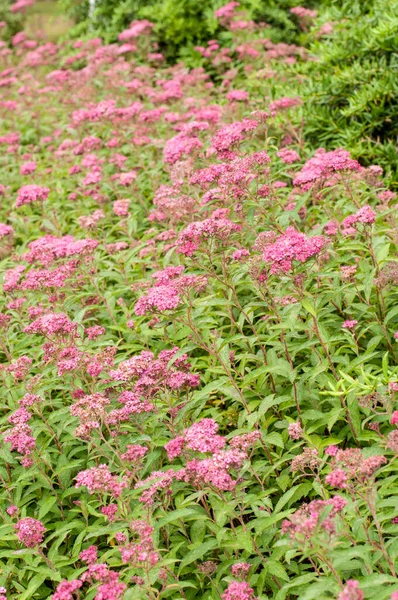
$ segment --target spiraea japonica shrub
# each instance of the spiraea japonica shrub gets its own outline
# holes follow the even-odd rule
[[[137,20],[119,34],[119,43],[105,44],[97,38],[66,43],[39,43],[20,33],[13,38],[13,51],[0,51],[3,67],[1,85],[2,165],[0,243],[2,280],[0,352],[2,387],[0,466],[2,524],[0,530],[0,597],[9,599],[98,600],[136,599],[309,600],[397,600],[398,514],[396,504],[398,429],[396,346],[398,337],[396,197],[378,165],[363,166],[347,149],[308,146],[301,124],[304,103],[299,94],[281,94],[283,64],[309,60],[302,47],[261,41],[261,31],[230,2],[214,15],[235,35],[231,55],[215,42],[196,50],[218,74],[217,86],[204,68],[188,69],[183,63],[168,67],[152,40],[153,22]],[[239,73],[254,73],[259,61],[269,82],[267,97],[246,86]],[[295,13],[305,28],[311,15],[304,9]],[[239,55],[240,71],[225,67]]]

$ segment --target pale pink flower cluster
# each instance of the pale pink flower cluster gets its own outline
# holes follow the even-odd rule
[[[231,153],[231,149],[243,140],[246,134],[254,130],[258,127],[258,122],[249,118],[245,118],[241,121],[237,121],[233,123],[222,126],[213,137],[211,141],[211,146],[217,153],[219,157],[231,158],[235,158],[235,154]]]
[[[195,201],[192,197],[186,194],[182,193],[180,185],[176,183],[172,185],[161,185],[157,190],[153,199],[153,203],[157,208],[157,210],[151,212],[149,219],[152,220],[163,221],[166,217],[173,221],[177,220],[186,215],[190,215],[194,211]]]
[[[368,204],[360,209],[354,214],[347,217],[342,221],[341,226],[342,231],[343,235],[352,235],[356,234],[357,230],[354,226],[360,223],[366,225],[372,225],[375,221],[375,213],[372,208]]]
[[[59,238],[52,235],[46,235],[28,244],[29,251],[21,257],[29,263],[33,263],[37,262],[45,266],[52,264],[56,259],[67,258],[75,256],[86,256],[92,253],[97,248],[99,241],[91,239],[84,239],[76,240],[72,235],[67,235]]]
[[[18,285],[23,273],[27,267],[23,265],[18,266],[13,268],[14,269],[9,269],[5,271],[3,281],[3,288],[5,292],[11,292],[17,289]]]
[[[110,375],[114,380],[128,382],[135,380],[133,391],[140,395],[147,397],[152,396],[158,389],[170,388],[174,390],[178,390],[184,387],[197,387],[199,384],[199,375],[189,373],[190,364],[187,359],[186,353],[175,360],[175,356],[179,349],[176,347],[171,350],[160,351],[157,360],[152,352],[148,351],[144,351],[137,355],[118,364],[117,369],[111,371]],[[167,364],[174,358],[172,365]]]
[[[75,487],[78,488],[83,486],[87,488],[90,494],[98,492],[103,493],[108,493],[116,498],[120,496],[124,488],[127,488],[127,481],[123,478],[120,482],[117,476],[110,473],[108,465],[102,464],[97,467],[93,467],[79,472],[76,477],[76,482]]]
[[[232,575],[239,578],[245,578],[247,575],[252,565],[248,563],[243,562],[239,562],[239,563],[234,564],[231,569]]]
[[[226,95],[227,100],[230,102],[245,102],[249,100],[249,93],[243,90],[230,90]]]
[[[298,440],[302,437],[303,431],[300,421],[296,421],[298,422],[290,423],[288,426],[288,433],[290,438],[294,440]]]
[[[88,548],[87,549],[82,551],[79,555],[79,559],[87,563],[88,564],[92,564],[96,563],[98,558],[97,555],[97,550],[98,550],[97,546],[93,545]]]
[[[78,218],[78,222],[81,227],[85,229],[92,229],[96,227],[99,221],[103,220],[105,218],[105,214],[102,208],[94,211],[91,215],[85,216],[81,216]]]
[[[43,539],[43,535],[46,529],[40,521],[33,518],[27,517],[18,521],[18,522],[14,527],[19,541],[29,548],[33,548],[37,546],[42,543]]]
[[[15,380],[21,380],[25,378],[29,372],[30,368],[32,364],[32,359],[24,355],[9,364],[7,368],[7,371],[12,374]]]
[[[173,286],[167,285],[159,285],[151,289],[138,300],[134,309],[136,315],[143,315],[148,312],[155,311],[163,312],[169,310],[173,310],[177,308],[180,303],[180,297],[177,290]]]
[[[239,582],[235,581],[230,583],[226,590],[221,596],[222,600],[255,600],[256,598],[254,594],[254,591],[247,582]]]
[[[282,524],[282,534],[288,533],[292,539],[301,540],[309,539],[317,532],[330,534],[334,534],[336,529],[335,517],[340,513],[348,502],[340,496],[335,496],[326,501],[318,500],[314,500],[308,504],[302,505],[294,514],[290,516],[290,520],[284,520]],[[324,509],[330,505],[331,509],[326,518],[322,518]]]
[[[364,600],[364,593],[359,587],[359,582],[356,580],[348,580],[343,590],[339,595],[338,600]]]
[[[24,329],[24,333],[35,334],[40,334],[46,336],[57,336],[68,337],[70,336],[75,337],[77,333],[77,324],[70,320],[68,316],[64,313],[58,313],[52,312],[40,316]]]
[[[153,505],[155,497],[159,490],[169,490],[173,481],[184,481],[199,489],[209,487],[224,491],[231,491],[237,486],[237,481],[233,479],[229,473],[230,469],[240,469],[247,457],[247,453],[238,449],[232,448],[214,453],[211,458],[207,458],[202,460],[194,459],[187,462],[185,467],[176,471],[170,469],[166,471],[157,471],[144,480],[138,482],[135,487],[137,488],[146,487],[140,497],[140,501],[147,505]]]
[[[307,161],[293,181],[293,184],[307,190],[311,188],[316,182],[323,183],[334,173],[342,171],[356,171],[360,170],[360,165],[356,160],[352,159],[349,152],[343,149],[338,149],[327,153],[323,148],[317,150],[312,158]]]
[[[33,161],[29,161],[22,164],[20,170],[21,175],[28,175],[36,171],[37,168],[37,164]]]
[[[142,567],[145,566],[152,567],[159,562],[160,556],[154,549],[152,537],[154,529],[149,524],[141,520],[132,521],[131,528],[138,540],[134,542],[129,543],[124,546],[119,547],[123,563]]]
[[[97,325],[96,326],[92,326],[85,329],[85,333],[88,339],[91,340],[95,339],[104,334],[106,330],[105,329],[104,327]]]
[[[54,594],[52,596],[52,600],[73,600],[74,596],[74,593],[82,587],[83,583],[80,579],[74,579],[76,580],[66,581],[66,580],[59,583]]]
[[[232,222],[227,217],[228,209],[218,209],[212,213],[211,217],[203,221],[196,221],[187,226],[179,235],[177,242],[177,251],[187,256],[192,256],[199,248],[201,241],[211,238],[223,242],[229,239],[232,234],[241,230],[242,226]]]
[[[181,160],[183,156],[190,156],[195,150],[199,150],[203,147],[203,143],[197,136],[187,135],[183,133],[168,140],[165,146],[164,153],[164,161],[169,164],[173,164]]]
[[[334,451],[332,455],[329,450],[328,454],[333,456],[331,464],[332,470],[325,478],[326,483],[334,487],[342,489],[347,488],[350,483],[366,484],[379,468],[388,462],[385,457],[381,455],[376,455],[364,458],[362,452],[359,448],[349,448],[347,449]]]
[[[240,6],[239,2],[231,1],[225,5],[215,11],[214,16],[218,19],[224,23],[222,24],[227,23],[232,19],[235,14],[235,9]]]
[[[146,35],[150,34],[154,26],[154,24],[149,21],[144,19],[145,20],[135,20],[130,24],[129,28],[120,33],[118,37],[119,41],[125,41],[136,38],[142,35]]]
[[[145,447],[137,444],[128,444],[125,451],[121,456],[122,459],[128,462],[137,463],[144,457],[148,450],[149,449]]]
[[[129,210],[130,200],[128,199],[122,199],[115,201],[113,204],[113,211],[115,215],[122,217],[122,216],[126,216],[129,214]]]
[[[17,208],[21,206],[30,204],[33,202],[41,201],[42,202],[47,199],[50,192],[50,188],[40,186],[35,184],[29,184],[22,187],[18,190],[15,206]]]
[[[294,150],[286,148],[283,148],[277,152],[277,156],[281,159],[283,163],[287,164],[291,164],[300,160],[300,157],[298,153]]]
[[[344,329],[346,329],[351,330],[355,328],[358,323],[358,321],[356,320],[347,320],[343,322],[342,327]]]
[[[205,418],[198,422],[193,424],[190,428],[186,429],[182,436],[176,437],[165,445],[169,460],[172,460],[181,454],[184,447],[196,451],[203,453],[209,452],[214,453],[220,451],[226,444],[225,438],[217,434],[218,429],[218,425],[213,419]]]
[[[0,224],[0,239],[4,238],[5,237],[10,237],[14,234],[14,230],[11,226],[1,223]]]
[[[183,292],[187,292],[191,289],[198,291],[202,290],[207,284],[207,278],[202,276],[188,275],[181,275],[184,268],[183,266],[172,267],[172,266],[152,274],[152,278],[156,280],[155,286],[149,289],[136,303],[134,310],[136,315],[142,315],[148,312],[157,311],[162,312],[166,310],[173,310],[179,306],[181,300],[180,296]]]
[[[287,110],[294,107],[301,105],[302,101],[300,97],[282,97],[282,98],[275,100],[269,104],[269,109],[271,113],[276,113],[283,110]]]

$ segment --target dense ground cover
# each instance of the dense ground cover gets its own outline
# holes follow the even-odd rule
[[[265,29],[247,20],[232,2],[215,14],[232,38],[230,50],[213,41],[195,51],[203,56],[206,69],[166,65],[151,37],[152,23],[138,20],[120,34],[118,43],[105,45],[97,38],[58,44],[33,42],[22,32],[13,37],[13,48],[1,47],[1,123],[2,167],[0,245],[4,293],[1,299],[0,375],[3,381],[0,459],[1,496],[0,557],[0,598],[71,600],[81,598],[104,600],[147,598],[247,600],[397,599],[397,475],[398,432],[396,345],[398,336],[396,198],[378,165],[361,166],[346,148],[312,150],[304,134],[304,102],[297,94],[297,72],[287,78],[285,66],[310,60],[305,48],[269,41]],[[304,9],[294,13],[305,29],[313,15]]]

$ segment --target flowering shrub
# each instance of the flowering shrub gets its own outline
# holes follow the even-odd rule
[[[0,234],[2,293],[0,301],[0,374],[3,384],[0,457],[2,511],[0,593],[2,599],[105,600],[129,599],[316,600],[393,600],[397,597],[398,515],[396,497],[398,426],[396,347],[398,336],[396,199],[379,165],[362,166],[346,148],[311,150],[297,122],[303,104],[297,94],[274,96],[271,102],[238,86],[228,54],[215,41],[203,53],[219,74],[215,85],[206,69],[164,65],[152,37],[151,22],[134,21],[112,45],[96,39],[40,44],[22,34],[14,38],[12,51],[0,49],[3,65],[1,93],[2,163]],[[249,74],[259,60],[270,71],[294,55],[305,57],[300,48],[270,44],[232,1],[215,15],[231,33],[243,68]],[[307,30],[314,11],[303,8],[292,13]]]

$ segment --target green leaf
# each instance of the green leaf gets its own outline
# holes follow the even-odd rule
[[[179,569],[181,573],[183,568],[195,561],[202,558],[211,550],[217,547],[218,543],[216,539],[212,539],[207,541],[200,544],[195,548],[188,552],[184,559],[181,561]]]

